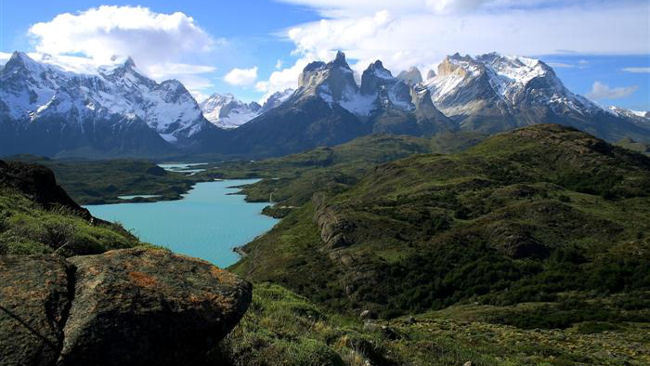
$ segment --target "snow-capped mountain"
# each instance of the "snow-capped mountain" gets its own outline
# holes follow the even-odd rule
[[[268,97],[262,106],[260,110],[260,114],[268,111],[279,106],[292,96],[296,89],[289,88],[282,91],[275,92]]]
[[[145,141],[149,141],[150,147],[157,151],[165,149],[165,142],[181,147],[193,143],[193,137],[212,126],[204,119],[196,101],[180,82],[173,80],[158,83],[139,72],[132,59],[128,58],[124,62],[98,68],[95,73],[82,74],[66,71],[59,67],[45,62],[38,62],[23,53],[15,52],[0,72],[0,111],[3,121],[3,127],[14,136],[28,140],[32,137],[46,138],[50,141],[33,141],[37,144],[51,145],[53,152],[44,147],[42,153],[48,154],[63,150],[81,149],[123,151],[147,149]],[[145,139],[140,138],[140,143],[146,146],[126,146],[124,141],[130,140],[134,136],[122,137],[114,136],[116,146],[106,145],[110,134],[125,134],[128,126],[137,126],[138,133],[148,135]],[[97,130],[106,130],[101,135],[97,135]],[[132,142],[137,145],[137,139]]]
[[[360,90],[362,96],[366,97],[370,96],[374,99],[372,109],[373,111],[394,108],[406,111],[411,111],[415,109],[411,96],[410,87],[403,81],[393,76],[389,70],[385,69],[381,61],[377,60],[369,66],[362,74]]]
[[[439,65],[437,74],[423,84],[430,90],[433,102],[443,113],[457,122],[460,128],[491,133],[537,123],[557,123],[570,125],[610,140],[621,138],[622,130],[637,135],[646,133],[631,126],[629,120],[608,112],[586,98],[569,91],[557,76],[551,67],[539,60],[523,57],[512,57],[491,53],[475,57],[456,55],[449,56]]]
[[[638,124],[647,128],[650,128],[650,111],[640,111],[632,110],[620,107],[610,106],[609,111],[616,115],[620,117],[628,118]]]
[[[291,98],[294,102],[302,100],[308,97],[317,97],[326,102],[332,107],[335,105],[344,109],[356,116],[365,120],[384,113],[389,110],[398,110],[406,112],[411,112],[415,110],[411,95],[411,88],[403,81],[393,76],[391,72],[385,68],[380,60],[369,65],[361,77],[361,84],[357,85],[352,71],[347,62],[343,53],[339,51],[334,60],[328,63],[320,62],[313,62],[306,66],[299,78],[299,87]]]
[[[326,63],[319,61],[308,64],[299,77],[297,89],[292,94],[282,93],[282,104],[267,110],[265,106],[261,115],[233,131],[232,140],[228,142],[232,152],[270,155],[280,155],[299,151],[321,145],[331,145],[344,142],[356,137],[371,133],[389,133],[419,135],[431,135],[439,131],[453,128],[452,122],[439,111],[431,101],[428,90],[415,93],[413,88],[397,78],[378,61],[373,63],[363,72],[360,86],[356,83],[353,73],[342,52],[338,52],[334,60]]]
[[[493,53],[475,57],[455,55],[449,56],[438,66],[437,72],[429,71],[424,82],[419,71],[413,68],[395,77],[379,60],[370,64],[363,73],[358,85],[342,51],[330,62],[313,62],[305,67],[299,78],[297,90],[290,89],[271,95],[263,105],[241,102],[231,95],[213,95],[199,105],[179,81],[170,80],[159,83],[140,73],[132,59],[126,59],[109,66],[71,71],[45,59],[37,61],[17,51],[0,71],[0,154],[33,153],[44,155],[111,156],[121,155],[138,156],[196,152],[258,157],[287,154],[323,145],[334,145],[369,133],[389,133],[428,136],[442,131],[465,130],[493,133],[536,123],[558,123],[572,126],[610,141],[628,138],[643,142],[650,141],[650,119],[647,114],[618,108],[606,109],[568,90],[549,66],[539,60],[523,57],[508,57]]]
[[[205,118],[217,126],[225,129],[236,128],[258,116],[261,112],[261,106],[255,102],[246,103],[237,99],[231,94],[222,95],[215,93],[199,104]]]

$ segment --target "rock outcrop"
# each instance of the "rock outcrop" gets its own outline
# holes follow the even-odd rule
[[[351,236],[355,228],[355,224],[346,218],[339,212],[337,207],[329,205],[325,202],[325,197],[320,194],[315,194],[312,200],[315,207],[315,213],[314,218],[319,228],[321,240],[327,248],[334,249],[351,245],[354,241]]]
[[[71,257],[67,260],[54,256],[0,256],[0,357],[5,365],[160,365],[201,364],[207,354],[240,320],[250,303],[252,294],[251,285],[232,274],[201,260],[174,254],[165,250],[137,248],[111,251],[99,255]]]

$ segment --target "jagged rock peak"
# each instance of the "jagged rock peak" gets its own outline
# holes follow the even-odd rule
[[[338,66],[342,67],[349,68],[349,66],[346,60],[346,56],[343,52],[339,50],[336,55],[335,59],[329,63],[334,66]]]
[[[339,50],[334,60],[326,64],[322,62],[312,62],[305,67],[299,78],[299,89],[298,93],[299,97],[313,95],[317,94],[329,102],[335,102],[348,97],[358,91],[358,87],[354,79],[353,73],[346,61],[343,53]]]
[[[29,70],[33,70],[39,67],[39,64],[27,55],[26,53],[18,51],[14,51],[9,59],[5,65],[4,70],[7,71],[13,70],[19,68],[24,68]]]
[[[369,65],[367,69],[363,72],[361,80],[361,93],[367,95],[376,93],[380,87],[395,84],[398,80],[393,77],[390,71],[385,68],[380,60],[378,60]]]
[[[420,71],[417,67],[413,66],[407,70],[402,71],[397,75],[397,79],[398,79],[404,82],[408,85],[412,86],[421,83],[423,80],[422,75]]]
[[[123,66],[127,68],[135,68],[136,66],[135,62],[134,61],[131,56],[128,56],[126,61],[124,62]]]

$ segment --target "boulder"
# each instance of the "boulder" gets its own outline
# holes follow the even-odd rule
[[[0,256],[0,362],[3,366],[52,365],[56,362],[63,341],[63,328],[72,297],[72,290],[68,284],[73,268],[60,257],[42,256]]]
[[[72,257],[68,259],[54,255],[24,256],[0,256],[0,365],[4,366],[137,365],[200,365],[206,361],[206,354],[237,324],[251,302],[252,289],[249,283],[202,260],[182,256],[160,249],[135,248],[111,251],[97,255]]]
[[[205,360],[206,353],[238,323],[250,303],[252,295],[251,285],[228,272],[219,269],[208,262],[171,253],[165,250],[151,249],[128,249],[111,251],[98,255],[73,257],[69,259],[76,267],[75,297],[64,330],[65,335],[58,365],[162,365],[199,364]]]

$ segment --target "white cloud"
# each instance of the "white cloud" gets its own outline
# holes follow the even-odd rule
[[[225,75],[224,80],[231,85],[240,86],[250,85],[254,83],[257,79],[258,67],[253,67],[248,69],[234,68],[229,72]]]
[[[131,56],[140,70],[147,75],[159,81],[175,77],[186,84],[189,89],[209,85],[209,80],[199,75],[215,71],[214,67],[194,64],[198,55],[209,53],[214,47],[227,43],[222,39],[214,39],[195,23],[193,18],[181,12],[175,12],[170,14],[156,13],[145,7],[123,6],[101,6],[76,13],[62,13],[47,22],[36,23],[29,28],[28,34],[32,39],[37,53],[50,55],[62,66],[69,69],[82,69],[89,65],[109,64],[114,55]]]
[[[487,0],[428,0],[427,4],[434,12],[441,13],[449,13],[464,12],[476,9],[482,5],[491,1]]]
[[[162,77],[166,75],[193,74],[198,74],[214,72],[216,69],[216,67],[210,66],[197,65],[178,63],[166,63],[162,64],[157,64],[149,66],[149,75],[155,78],[158,77]]]
[[[634,93],[638,88],[638,86],[620,87],[611,87],[599,81],[593,82],[592,89],[585,95],[588,97],[595,100],[612,99],[619,99],[624,98]]]
[[[262,99],[265,100],[268,96],[274,92],[296,87],[299,76],[303,69],[312,59],[308,57],[304,57],[295,62],[293,66],[278,71],[274,71],[270,76],[268,80],[256,82],[256,90],[266,93]]]
[[[535,0],[399,0],[282,0],[291,3],[312,7],[325,17],[321,20],[294,26],[284,31],[284,37],[295,44],[294,53],[302,63],[304,58],[329,60],[337,49],[345,51],[355,71],[363,70],[372,60],[381,59],[388,69],[397,72],[414,65],[427,69],[452,53],[480,54],[494,51],[506,54],[526,55],[530,56],[573,53],[592,54],[650,54],[650,40],[647,16],[650,6],[646,1],[627,0],[623,2]],[[294,65],[273,73],[272,77],[279,78],[279,74],[295,76],[292,86],[297,78]],[[274,88],[270,78],[267,83],[263,82],[259,85],[265,89]]]
[[[280,59],[279,58],[276,62],[275,68],[277,69],[281,69],[283,65],[283,61]]]
[[[59,14],[48,22],[36,23],[30,27],[28,33],[36,42],[36,51],[53,54],[80,53],[92,58],[107,61],[114,55],[128,55],[138,59],[142,63],[152,63],[154,61],[174,59],[173,54],[183,52],[207,51],[211,49],[215,41],[195,23],[193,18],[179,12],[168,14],[155,13],[145,7],[117,6],[101,6],[74,14],[68,13]]]
[[[552,67],[555,68],[574,68],[575,66],[576,65],[566,63],[558,62],[548,62],[547,64]]]
[[[623,71],[633,73],[650,73],[650,67],[627,67],[622,69]]]
[[[11,57],[11,53],[1,52],[0,53],[0,65],[4,65],[9,59]]]

